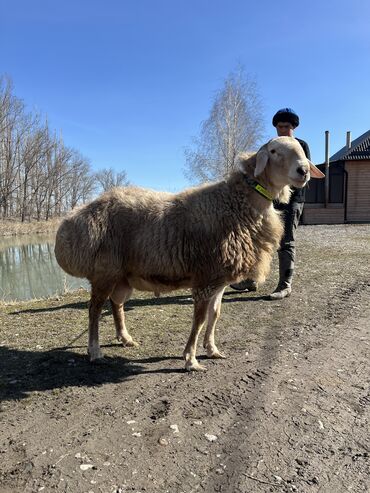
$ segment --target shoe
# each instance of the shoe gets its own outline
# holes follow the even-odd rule
[[[258,287],[258,286],[257,282],[249,279],[247,279],[238,283],[232,284],[229,286],[233,289],[242,292],[246,291],[253,292],[257,291]]]
[[[269,295],[268,299],[271,300],[280,300],[290,296],[292,291],[292,289],[290,285],[286,286],[278,286],[274,292]]]
[[[279,258],[279,281],[275,291],[268,296],[268,300],[280,300],[290,296],[292,291],[292,282],[294,271],[294,261],[291,252],[283,250],[278,252]]]

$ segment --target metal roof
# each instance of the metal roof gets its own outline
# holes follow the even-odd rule
[[[359,137],[352,142],[350,149],[345,146],[331,157],[329,161],[348,160],[370,160],[370,130]]]

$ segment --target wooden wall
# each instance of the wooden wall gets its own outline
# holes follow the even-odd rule
[[[327,208],[324,207],[323,204],[307,204],[306,202],[303,212],[301,222],[306,225],[313,224],[340,224],[344,223],[344,205],[333,204],[329,204]]]
[[[347,161],[345,164],[345,168],[348,174],[347,199],[347,222],[370,222],[370,161]]]
[[[370,222],[370,160],[345,161],[345,169],[348,177],[346,193],[347,193],[347,216],[345,219],[345,203],[341,204],[329,203],[326,209],[323,203],[306,203],[301,222],[304,224],[335,224],[357,222]]]

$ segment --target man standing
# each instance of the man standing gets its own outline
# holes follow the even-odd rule
[[[305,188],[299,189],[292,188],[292,193],[291,198],[288,204],[274,203],[275,208],[282,211],[284,223],[284,234],[278,251],[279,261],[279,282],[274,292],[268,298],[272,300],[282,299],[291,295],[292,287],[292,281],[294,273],[295,249],[295,235],[303,209],[305,197]],[[294,137],[294,130],[299,124],[299,116],[290,108],[284,108],[276,112],[273,118],[272,123],[276,130],[278,136],[287,136]],[[247,279],[239,283],[230,285],[232,288],[241,291],[256,291],[257,287],[256,282]],[[310,159],[310,152],[308,144],[304,141],[296,138],[301,145],[307,158]]]

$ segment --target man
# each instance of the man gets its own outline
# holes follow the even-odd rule
[[[272,300],[282,299],[291,295],[292,287],[292,281],[294,273],[295,249],[295,234],[303,209],[305,197],[305,188],[299,189],[292,188],[292,194],[289,204],[274,203],[275,208],[282,211],[284,223],[284,234],[278,251],[279,261],[279,282],[274,292],[268,298]],[[294,137],[294,129],[299,126],[299,116],[290,108],[284,108],[276,112],[273,118],[272,123],[276,130],[278,136],[287,136]],[[257,291],[257,284],[253,281],[247,279],[239,283],[230,285],[232,288],[241,291]],[[307,158],[310,159],[310,152],[308,144],[304,141],[295,137],[301,145]]]

